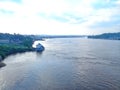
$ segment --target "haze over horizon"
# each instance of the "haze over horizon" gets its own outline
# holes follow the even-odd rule
[[[54,35],[86,35],[97,34],[115,32],[120,32],[120,11],[119,13],[120,7],[120,0],[0,0],[0,33],[11,33],[30,34],[35,34]]]

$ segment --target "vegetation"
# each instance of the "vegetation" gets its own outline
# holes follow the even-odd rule
[[[4,58],[9,55],[12,54],[19,52],[31,51],[33,49],[25,46],[19,45],[14,45],[10,44],[12,45],[0,45],[0,54],[2,57],[3,58]]]
[[[88,36],[88,38],[103,39],[107,39],[114,40],[120,40],[120,32],[116,33],[105,33],[100,35]]]
[[[32,51],[33,50],[32,47],[33,40],[30,36],[26,36],[18,34],[12,34],[14,35],[10,34],[6,33],[7,34],[0,33],[0,41],[1,39],[0,44],[0,58],[1,56],[3,60],[6,56],[7,56],[11,54],[18,53],[19,52]],[[1,41],[3,41],[6,40],[9,42],[5,43]]]

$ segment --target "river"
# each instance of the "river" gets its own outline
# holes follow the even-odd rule
[[[6,66],[2,68],[0,68],[0,90],[120,90],[120,41],[114,40],[106,40],[92,39],[72,38],[58,38],[54,39],[48,39],[40,42],[45,46],[45,50],[41,53],[31,52],[21,53],[13,55],[11,55],[4,60],[4,62]]]

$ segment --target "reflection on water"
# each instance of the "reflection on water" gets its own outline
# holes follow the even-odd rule
[[[120,42],[118,41],[105,40],[101,40],[83,39],[76,38],[72,39],[52,39],[42,42],[46,49],[43,53],[29,52],[24,53],[20,54],[12,55],[5,59],[4,63],[8,64],[4,67],[0,69],[0,90],[120,90],[120,54],[119,56],[120,50]]]

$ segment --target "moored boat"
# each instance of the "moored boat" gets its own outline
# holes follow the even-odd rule
[[[39,43],[35,46],[37,47],[35,48],[37,52],[41,52],[44,51],[45,47],[44,49],[44,46]]]

